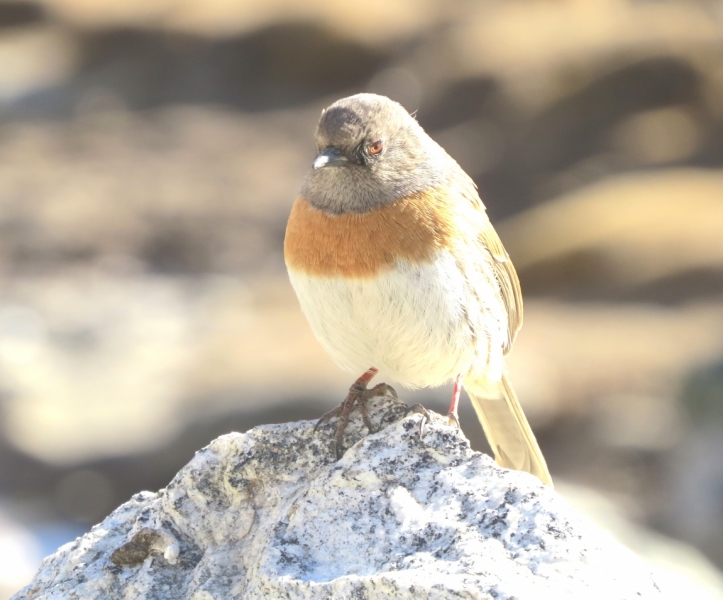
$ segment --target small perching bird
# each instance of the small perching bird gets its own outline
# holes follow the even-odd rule
[[[333,414],[340,416],[336,439],[339,448],[353,403],[364,404],[366,385],[379,369],[404,386],[415,388],[455,383],[449,414],[450,423],[458,425],[457,408],[463,381],[498,463],[504,467],[526,471],[552,486],[546,463],[505,372],[505,358],[522,323],[522,297],[516,272],[486,213],[472,180],[399,104],[379,95],[360,94],[339,100],[323,111],[316,132],[318,155],[293,206],[286,231],[285,257],[290,279],[315,336],[342,369],[363,374],[351,388],[348,398]]]

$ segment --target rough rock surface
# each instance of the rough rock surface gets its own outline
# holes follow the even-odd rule
[[[315,433],[309,421],[257,427],[248,432],[227,434],[197,453],[164,490],[137,494],[84,536],[64,546],[44,560],[34,581],[13,598],[40,600],[104,599],[205,600],[273,598],[413,598],[417,599],[468,598],[522,599],[529,598],[656,598],[662,596],[647,566],[530,475],[499,469],[488,456],[472,451],[463,435],[435,415],[419,438],[420,414],[404,417],[406,406],[394,397],[379,397],[369,403],[377,433],[367,436],[356,411],[347,434],[347,444],[354,442],[339,462],[334,461],[330,441],[335,421]]]

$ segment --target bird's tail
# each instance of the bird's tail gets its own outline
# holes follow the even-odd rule
[[[490,393],[489,385],[476,385],[471,380],[466,386],[479,420],[483,428],[488,441],[494,453],[496,462],[502,467],[529,472],[536,476],[544,483],[552,487],[552,479],[541,451],[508,378],[504,375],[496,393]]]

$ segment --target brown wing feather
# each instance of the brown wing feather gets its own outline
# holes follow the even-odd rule
[[[504,348],[505,355],[509,352],[522,325],[523,315],[523,303],[519,280],[515,269],[498,235],[486,214],[486,209],[478,194],[476,185],[462,170],[457,179],[457,183],[464,197],[471,201],[475,208],[485,214],[481,222],[477,240],[488,250],[492,258],[494,273],[499,283],[501,296],[507,312],[508,320],[508,341]]]
[[[491,223],[488,221],[479,234],[479,238],[484,247],[488,249],[493,259],[493,266],[495,275],[499,283],[503,301],[507,311],[508,321],[508,341],[504,349],[505,355],[510,349],[522,324],[523,314],[523,305],[520,284],[516,271],[497,233]]]

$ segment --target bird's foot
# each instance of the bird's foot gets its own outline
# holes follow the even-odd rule
[[[412,413],[421,414],[423,418],[420,420],[419,433],[420,439],[423,435],[424,427],[427,423],[431,422],[431,416],[428,410],[421,404],[415,404],[407,409],[405,416],[407,416]]]
[[[343,455],[343,436],[349,422],[350,415],[355,405],[359,406],[364,424],[370,434],[375,432],[368,411],[367,403],[370,398],[390,394],[396,397],[396,391],[390,386],[383,382],[368,390],[367,385],[378,372],[377,368],[370,368],[360,377],[352,385],[346,398],[339,406],[324,414],[317,422],[314,428],[315,433],[320,425],[327,424],[332,418],[339,417],[334,437],[335,452],[338,461]]]
[[[449,425],[458,428],[456,429],[461,429],[460,423],[459,422],[458,415],[454,412],[449,412],[447,416],[448,422]]]

